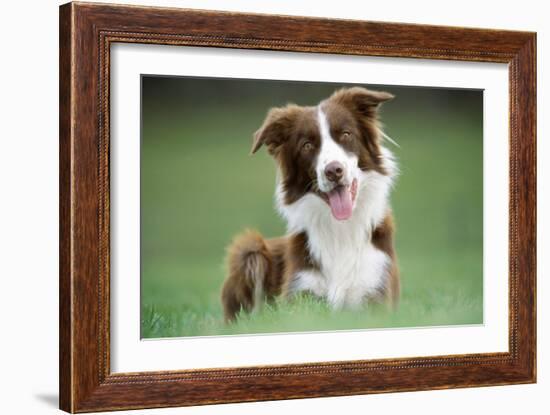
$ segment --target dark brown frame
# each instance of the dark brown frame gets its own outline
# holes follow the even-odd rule
[[[60,408],[66,411],[77,412],[175,406],[449,388],[536,382],[536,33],[343,20],[212,12],[191,10],[78,3],[70,3],[60,7]],[[397,359],[312,363],[275,366],[137,373],[110,373],[109,300],[109,69],[110,45],[114,42],[122,42],[290,51],[509,63],[510,104],[509,275],[509,352]]]

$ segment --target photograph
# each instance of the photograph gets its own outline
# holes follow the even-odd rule
[[[399,85],[355,84],[254,79],[190,77],[141,74],[140,215],[140,320],[141,339],[378,329],[413,328],[483,324],[483,90]]]

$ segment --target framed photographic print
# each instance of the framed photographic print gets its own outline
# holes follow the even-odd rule
[[[524,32],[80,3],[70,3],[60,7],[60,407],[68,413],[525,383],[536,381],[536,161],[536,34]]]

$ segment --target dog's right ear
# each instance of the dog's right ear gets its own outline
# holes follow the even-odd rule
[[[251,154],[256,153],[262,145],[266,145],[270,154],[274,154],[277,148],[286,140],[290,133],[296,113],[299,109],[299,107],[293,105],[282,108],[274,108],[269,111],[263,124],[255,133],[253,139],[253,144],[251,150]]]
[[[253,140],[253,144],[250,153],[251,155],[257,152],[261,146],[265,143],[265,135],[264,128],[262,127],[254,133]]]

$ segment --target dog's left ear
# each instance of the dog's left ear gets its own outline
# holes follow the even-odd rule
[[[361,87],[354,87],[350,88],[344,88],[334,93],[330,99],[334,100],[352,109],[365,116],[372,117],[376,115],[378,109],[381,104],[394,98],[394,95],[388,92],[371,90]]]

